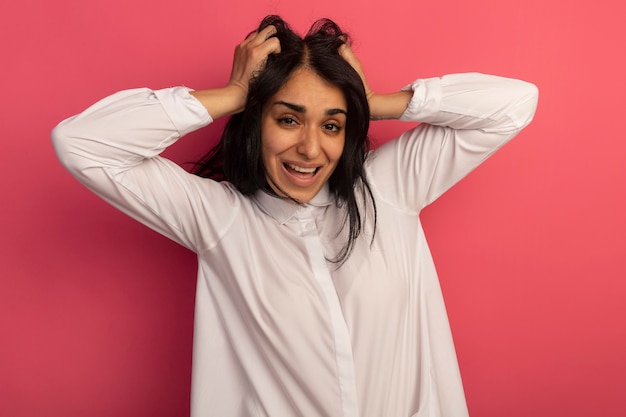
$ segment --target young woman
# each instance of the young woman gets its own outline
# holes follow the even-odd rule
[[[52,136],[59,159],[76,178],[119,209],[197,253],[199,264],[195,321],[191,416],[267,416],[460,417],[468,414],[439,282],[419,220],[419,212],[513,137],[533,119],[538,90],[527,82],[479,74],[459,74],[415,81],[398,93],[382,95],[371,91],[346,36],[331,20],[318,21],[303,40],[278,17],[269,17],[237,47],[230,80],[224,88],[195,91],[182,87],[160,90],[140,89],[123,91],[106,98],[56,127]],[[219,145],[199,165],[195,176],[158,154],[186,134],[232,114]],[[367,135],[369,120],[389,118],[423,122],[394,140],[369,153]]]

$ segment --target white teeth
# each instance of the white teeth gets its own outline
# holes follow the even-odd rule
[[[298,172],[305,173],[315,173],[316,169],[317,168],[306,168],[291,164],[288,164],[289,168],[290,168]]]

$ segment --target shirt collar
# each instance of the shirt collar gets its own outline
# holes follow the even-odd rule
[[[306,211],[310,211],[317,207],[323,208],[333,203],[334,199],[329,190],[328,184],[325,184],[315,197],[309,203],[301,205],[297,204],[290,200],[278,197],[261,189],[257,190],[253,197],[253,199],[260,208],[266,213],[278,221],[281,225],[285,223],[299,212]]]

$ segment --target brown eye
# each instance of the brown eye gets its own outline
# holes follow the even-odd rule
[[[294,125],[296,124],[296,120],[294,118],[288,117],[283,117],[278,119],[279,123],[286,125]]]
[[[330,123],[323,125],[323,129],[333,132],[337,132],[341,130],[341,127],[333,123]]]

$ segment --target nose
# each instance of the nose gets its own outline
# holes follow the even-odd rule
[[[315,159],[319,155],[321,151],[320,132],[313,128],[307,128],[302,131],[297,147],[298,153],[302,155],[308,159]]]

